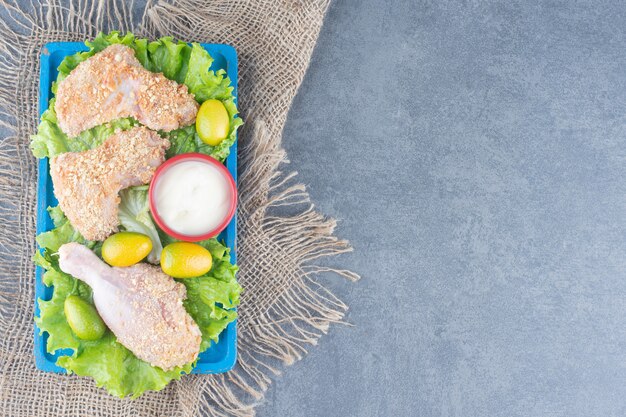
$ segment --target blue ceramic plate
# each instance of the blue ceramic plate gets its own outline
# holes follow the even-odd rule
[[[51,87],[58,74],[57,68],[65,57],[89,49],[81,42],[56,42],[47,44],[42,48],[40,76],[39,107],[40,116],[48,107],[49,100],[52,96]],[[197,364],[192,373],[202,374],[221,373],[232,369],[236,361],[236,342],[237,332],[235,320],[221,334],[218,343],[212,343],[211,347],[200,355]],[[37,234],[53,229],[53,223],[47,212],[47,207],[57,205],[49,172],[48,158],[39,159],[38,175]],[[237,103],[237,57],[235,49],[229,45],[215,44],[200,44],[207,50],[214,60],[211,69],[215,70],[224,69],[231,80],[234,88],[233,93]],[[34,351],[36,365],[40,370],[65,374],[66,370],[56,365],[58,356],[71,354],[71,350],[61,350],[51,354],[46,351],[48,334],[39,335],[39,330],[35,324]],[[37,266],[35,285],[35,315],[39,316],[38,298],[49,300],[52,296],[53,288],[46,287],[42,281],[43,269]],[[232,263],[236,262],[236,215],[219,237],[231,250]],[[225,164],[237,183],[237,142],[235,142]]]

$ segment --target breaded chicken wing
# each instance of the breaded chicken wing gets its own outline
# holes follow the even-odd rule
[[[73,242],[65,244],[59,250],[59,266],[65,272],[85,282],[92,288],[94,303],[101,317],[120,343],[130,350],[139,358],[155,366],[168,370],[194,361],[198,357],[201,341],[201,331],[185,309],[182,302],[186,297],[185,286],[163,273],[160,267],[140,263],[130,267],[109,267],[84,245]]]
[[[82,131],[118,118],[133,117],[141,123],[154,130],[170,131],[194,123],[199,106],[192,95],[188,92],[187,86],[168,79],[162,73],[154,73],[146,70],[136,58],[132,49],[124,45],[114,44],[81,63],[58,85],[55,108],[59,126],[69,137],[75,137]]]
[[[168,140],[162,138],[155,132],[143,127],[136,127],[129,130],[115,133],[100,146],[94,149],[77,153],[69,152],[50,159],[50,172],[53,182],[55,195],[61,208],[74,227],[88,240],[102,240],[117,230],[118,220],[119,191],[127,187],[149,183],[157,167],[164,161],[165,151],[170,145]]]

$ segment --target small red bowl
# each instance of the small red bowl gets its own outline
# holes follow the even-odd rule
[[[219,161],[207,155],[199,153],[184,153],[176,156],[166,161],[158,167],[154,174],[149,187],[149,205],[152,216],[159,227],[169,235],[177,239],[185,241],[194,242],[205,240],[214,237],[224,230],[234,216],[237,204],[237,188],[234,180],[227,168]],[[224,219],[215,229],[200,235],[187,235],[176,232],[169,227],[161,218],[156,208],[155,197],[155,185],[161,175],[168,169],[180,163],[188,161],[201,161],[212,165],[217,168],[227,180],[230,187],[231,194],[230,205],[227,216]]]

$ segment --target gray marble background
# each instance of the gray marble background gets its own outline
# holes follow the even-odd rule
[[[259,416],[426,416],[625,416],[626,404],[626,2],[580,1],[364,1],[336,0],[332,4],[304,84],[292,108],[283,139],[293,164],[320,210],[341,220],[337,234],[351,240],[356,251],[332,262],[358,271],[364,278],[357,285],[330,279],[327,283],[352,306],[347,318],[355,327],[333,327],[304,360],[289,368],[270,390]]]

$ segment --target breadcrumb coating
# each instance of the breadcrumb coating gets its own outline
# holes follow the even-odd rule
[[[135,127],[129,130],[118,132],[109,137],[100,147],[86,151],[65,153],[51,159],[50,164],[50,172],[53,182],[55,195],[61,208],[74,227],[88,240],[103,240],[118,229],[118,208],[120,201],[118,194],[120,190],[132,186],[145,184],[150,181],[156,169],[165,160],[165,151],[170,145],[169,141],[160,137],[157,133],[144,127]]]
[[[201,341],[201,331],[183,306],[183,301],[186,297],[186,287],[162,272],[160,267],[141,263],[128,267],[109,267],[85,246],[74,242],[62,245],[59,251],[59,263],[62,270],[85,282],[92,288],[95,305],[100,315],[119,342],[131,351],[140,359],[166,370],[192,362],[196,359],[199,353]]]
[[[55,107],[59,126],[70,137],[74,137],[85,130],[118,118],[133,117],[146,126],[154,130],[169,131],[192,124],[195,120],[198,107],[193,95],[188,92],[187,86],[168,79],[162,73],[154,73],[146,70],[136,58],[132,49],[120,44],[114,44],[79,64],[58,86]]]

